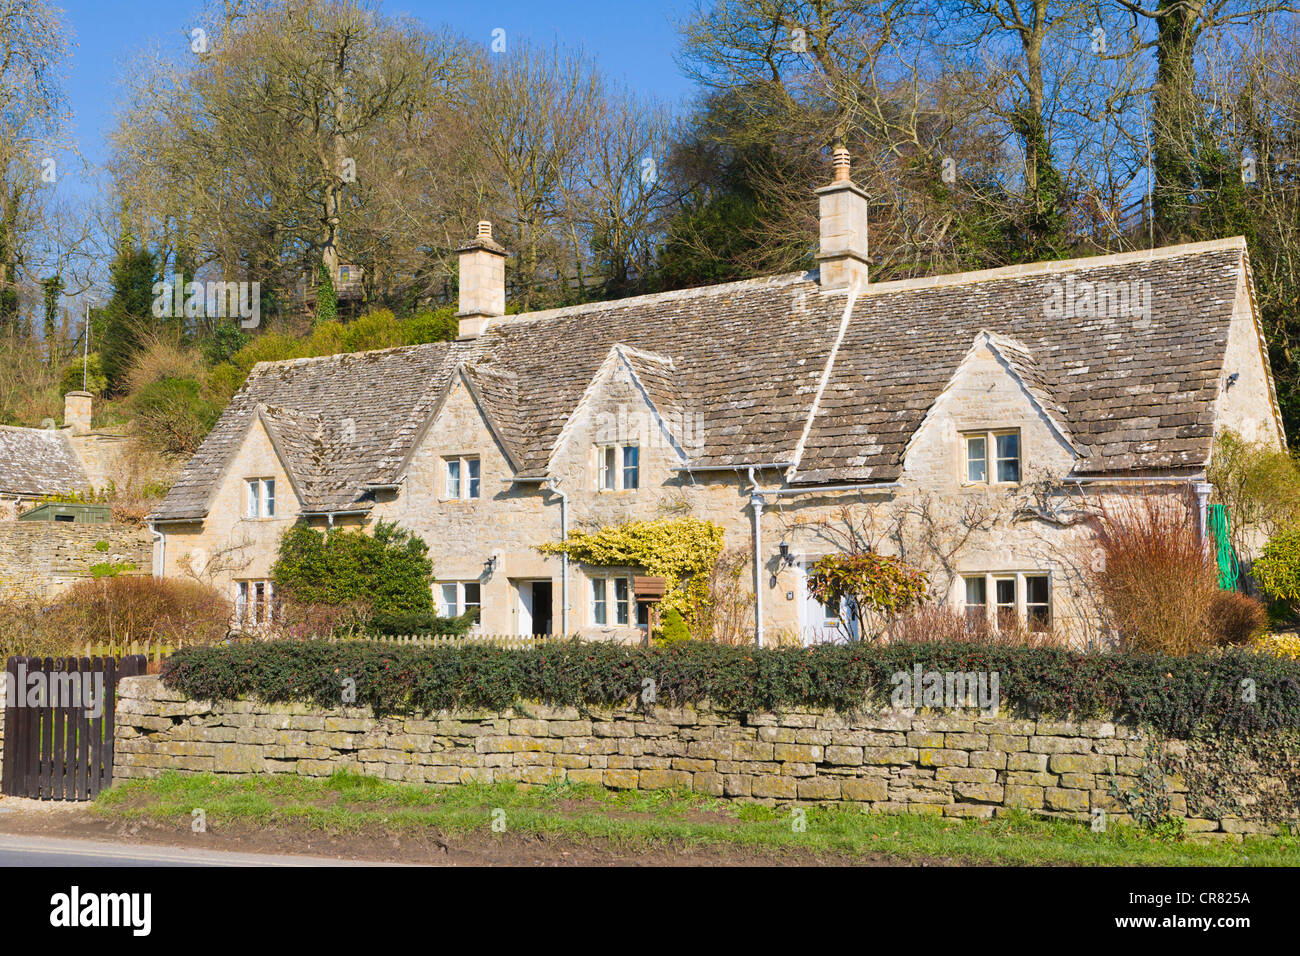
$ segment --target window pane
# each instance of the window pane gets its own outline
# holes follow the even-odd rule
[[[987,595],[986,580],[982,575],[978,577],[969,577],[965,579],[966,604],[982,606],[987,604]]]
[[[596,623],[602,625],[607,624],[606,601],[606,582],[602,579],[592,579],[593,607],[593,617]]]
[[[614,583],[616,622],[621,625],[629,624],[629,589],[627,579],[617,578]]]
[[[468,472],[468,497],[471,499],[478,499],[480,494],[480,460],[475,458],[466,460]]]
[[[447,497],[452,498],[460,498],[460,461],[447,461]]]
[[[476,582],[468,582],[463,585],[464,603],[466,610],[480,605],[480,584]]]
[[[996,435],[997,467],[997,481],[1014,482],[1020,480],[1020,465],[1019,434],[1014,434]]]
[[[237,582],[236,609],[236,620],[242,623],[245,619],[249,595],[249,586],[248,582]]]
[[[264,514],[269,517],[275,515],[275,480],[267,480],[263,483],[265,504]]]
[[[1001,605],[1008,605],[1014,607],[1016,602],[1016,582],[1014,578],[1009,578],[1005,579],[1000,579],[995,581],[996,604]]]
[[[440,605],[439,612],[442,617],[452,617],[457,616],[457,587],[455,583],[449,583],[440,585]]]
[[[1045,575],[1040,576],[1026,576],[1026,602],[1032,604],[1047,604],[1049,600],[1049,578]]]
[[[615,490],[615,448],[611,446],[601,450],[601,468],[600,487],[604,490]]]
[[[639,446],[624,446],[623,451],[623,488],[628,490],[639,488]]]
[[[247,505],[247,516],[251,518],[258,517],[260,505],[259,482],[255,480],[247,482],[247,490],[248,494]]]
[[[967,482],[983,482],[987,479],[986,447],[986,441],[984,437],[969,437],[966,445],[967,453]]]

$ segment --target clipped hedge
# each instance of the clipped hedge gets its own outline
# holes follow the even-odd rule
[[[797,706],[824,706],[843,711],[889,702],[892,674],[921,665],[924,671],[998,671],[1002,711],[1010,715],[1084,719],[1112,715],[1182,737],[1204,731],[1247,733],[1300,726],[1300,662],[1244,651],[1193,657],[1081,654],[1050,648],[994,647],[964,644],[814,646],[810,648],[759,649],[687,642],[661,648],[570,642],[517,651],[475,645],[430,649],[386,646],[363,641],[338,643],[285,641],[185,648],[164,662],[164,684],[197,699],[235,699],[248,695],[269,702],[299,701],[338,708],[344,678],[355,680],[356,704],[369,704],[378,713],[464,709],[502,710],[525,700],[558,705],[628,705],[640,700],[646,678],[655,681],[656,703],[671,706],[708,701],[718,708],[745,714]],[[1254,702],[1243,700],[1242,680],[1254,680]]]

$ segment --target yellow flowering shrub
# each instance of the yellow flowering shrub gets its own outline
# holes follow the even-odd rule
[[[723,550],[724,530],[714,522],[692,517],[635,521],[602,527],[594,531],[573,530],[564,542],[546,542],[536,547],[543,554],[567,554],[571,560],[602,567],[634,567],[644,569],[645,574],[664,577],[666,586],[665,598],[659,606],[663,611],[676,610],[688,621],[694,621],[709,599],[708,575]]]
[[[1273,633],[1262,636],[1254,641],[1250,646],[1256,651],[1281,658],[1300,659],[1300,636],[1295,633]]]

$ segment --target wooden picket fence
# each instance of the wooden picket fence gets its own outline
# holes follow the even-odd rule
[[[431,647],[445,647],[475,645],[485,645],[511,649],[528,649],[565,639],[556,635],[489,634],[473,632],[463,635],[431,634],[389,635],[369,636],[361,639],[372,642],[408,646]]]
[[[352,638],[326,638],[332,641],[357,639],[376,643],[406,646],[433,647],[484,645],[513,649],[527,649],[567,639],[558,635],[537,635],[497,634],[472,632],[464,635],[430,634],[381,635]],[[139,656],[146,659],[149,673],[157,673],[162,660],[184,646],[184,642],[143,641],[86,643],[74,650],[75,656],[93,658]]]
[[[127,642],[110,642],[86,643],[75,649],[75,657],[111,657],[124,658],[130,656],[140,656],[146,658],[149,673],[155,673],[162,660],[184,646],[183,641],[174,642],[150,641],[131,641]]]

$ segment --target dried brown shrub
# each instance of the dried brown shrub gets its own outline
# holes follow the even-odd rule
[[[1238,646],[1248,644],[1266,630],[1268,622],[1266,609],[1260,601],[1242,593],[1230,591],[1219,591],[1213,599],[1210,610],[1210,624],[1215,642],[1221,646]]]
[[[1097,552],[1089,557],[1090,576],[1111,627],[1117,630],[1121,649],[1129,652],[1163,653],[1181,656],[1205,650],[1216,642],[1211,616],[1219,593],[1216,566],[1196,533],[1196,503],[1188,496],[1141,493],[1102,505],[1095,542]]]
[[[696,621],[692,622],[692,637],[723,644],[740,645],[751,643],[754,638],[754,594],[748,578],[751,566],[749,552],[742,548],[724,550],[711,569],[708,585],[708,596]]]
[[[208,643],[223,639],[227,635],[231,612],[231,603],[213,588],[190,581],[125,575],[84,581],[49,599],[12,596],[0,603],[0,650],[6,655],[20,654],[58,656],[79,652],[84,645],[136,641],[156,641],[172,645]]]
[[[885,641],[892,643],[941,643],[960,642],[999,646],[1038,647],[1065,647],[1066,642],[1063,636],[1052,630],[1033,630],[1020,620],[1004,621],[997,628],[984,616],[971,620],[954,608],[928,604],[904,613],[893,620],[883,633]]]

